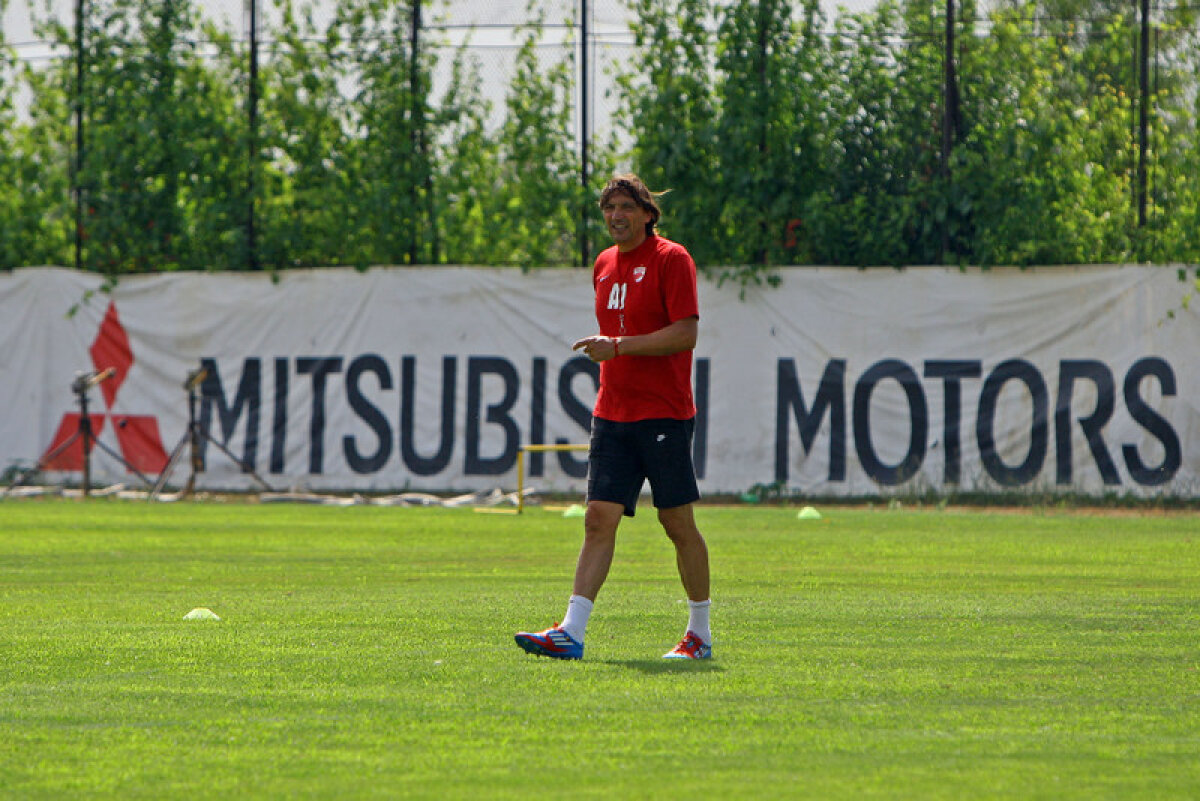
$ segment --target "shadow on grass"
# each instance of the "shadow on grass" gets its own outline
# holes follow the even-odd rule
[[[710,659],[705,660],[659,659],[625,659],[597,660],[605,664],[621,667],[651,675],[722,672],[724,668],[718,663]]]

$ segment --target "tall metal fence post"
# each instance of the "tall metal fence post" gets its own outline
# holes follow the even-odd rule
[[[427,87],[421,82],[420,35],[423,28],[422,11],[423,0],[412,0],[411,82],[416,148],[422,167],[429,242],[429,264],[440,263],[440,248],[433,168],[429,156],[429,139],[425,109]],[[414,255],[419,248],[420,241],[414,245]],[[415,203],[413,208],[420,208]]]
[[[769,37],[770,15],[773,10],[774,0],[759,0],[756,7],[756,27],[757,46],[753,65],[758,77],[760,97],[753,112],[756,116],[758,139],[757,145],[758,159],[766,160],[769,149],[769,135],[771,100],[771,89],[769,72],[771,53]],[[768,201],[759,182],[755,181],[753,202],[758,208],[759,217],[758,226],[759,244],[753,257],[753,264],[765,267],[770,263]]]
[[[409,87],[410,95],[413,151],[424,174],[421,182],[413,181],[411,189],[415,223],[419,217],[416,212],[421,206],[421,194],[424,189],[429,241],[429,263],[436,264],[439,260],[439,251],[434,188],[431,165],[428,156],[428,141],[425,110],[426,95],[421,72],[421,62],[422,0],[412,0],[410,27],[410,64]],[[409,264],[421,263],[422,240],[419,224],[413,234],[409,249]]]
[[[957,77],[954,56],[954,0],[946,0],[943,102],[943,124],[941,150],[941,166],[947,203],[950,199],[951,171],[951,157],[956,134],[958,107]],[[941,227],[940,261],[944,262],[951,247],[949,226],[950,222],[949,208],[947,208]]]
[[[74,266],[77,271],[82,270],[83,265],[84,209],[85,199],[83,185],[85,127],[84,110],[84,86],[86,67],[85,43],[84,39],[86,0],[77,0],[76,7],[75,45],[76,49],[74,113],[75,119],[75,148],[72,180],[75,202],[74,261]]]
[[[248,129],[247,200],[247,269],[258,270],[256,234],[256,177],[258,163],[258,70],[257,0],[247,0],[249,7],[249,82],[247,106]]]
[[[588,227],[591,206],[589,196],[589,90],[589,60],[588,43],[589,33],[587,0],[581,0],[580,71],[580,90],[579,94],[580,114],[580,155],[581,205],[578,236],[580,252],[580,267],[585,269],[589,266],[590,254]]]
[[[1137,194],[1137,223],[1139,229],[1146,225],[1147,207],[1147,160],[1149,119],[1150,113],[1149,82],[1150,7],[1149,0],[1141,0],[1140,5],[1141,22],[1140,31],[1139,64],[1139,77],[1138,161],[1136,174]]]

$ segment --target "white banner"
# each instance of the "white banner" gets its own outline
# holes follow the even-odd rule
[[[517,448],[527,443],[585,443],[597,367],[569,349],[574,339],[595,332],[589,271],[450,268],[290,271],[279,275],[173,274],[124,278],[107,294],[98,276],[39,267],[0,275],[0,470],[43,465],[42,480],[79,481],[82,465],[80,401],[102,446],[90,458],[93,482],[154,483],[177,447],[182,457],[170,476],[175,487],[193,473],[187,437],[191,404],[203,462],[194,473],[198,489],[398,490],[461,491],[516,487]],[[1013,270],[795,268],[782,270],[779,288],[745,290],[702,283],[700,338],[696,353],[697,467],[704,493],[740,493],[759,484],[817,496],[1006,491],[1196,497],[1200,490],[1200,315],[1181,304],[1190,285],[1178,281],[1176,268],[1090,267]],[[549,491],[584,491],[584,453],[529,453],[526,484]]]

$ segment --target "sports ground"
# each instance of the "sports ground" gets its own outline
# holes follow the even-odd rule
[[[540,507],[516,517],[452,509],[41,499],[0,502],[0,796],[7,798],[603,798],[1186,799],[1200,796],[1200,514],[1129,510],[1103,514],[1060,509],[821,508],[821,520],[800,520],[793,506],[700,507],[697,514],[712,554],[715,659],[685,664],[659,658],[680,636],[687,616],[669,545],[648,509],[622,527],[612,574],[596,605],[581,663],[529,657],[513,645],[513,631],[550,626],[563,611],[581,535],[580,521]],[[210,608],[221,620],[183,620],[197,607]]]

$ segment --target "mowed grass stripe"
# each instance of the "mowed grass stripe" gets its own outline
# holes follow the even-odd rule
[[[280,798],[510,797],[655,798],[700,794],[718,798],[1184,798],[1200,796],[1199,516],[827,509],[821,521],[797,521],[795,509],[704,507],[697,514],[713,555],[716,660],[682,665],[659,658],[680,636],[687,616],[671,550],[648,508],[623,525],[612,575],[596,606],[582,663],[527,657],[511,641],[514,630],[548,626],[562,614],[581,535],[580,521],[535,508],[519,518],[460,510],[54,500],[0,503],[0,794],[20,798]],[[221,622],[185,622],[182,615],[201,605],[218,612]]]

